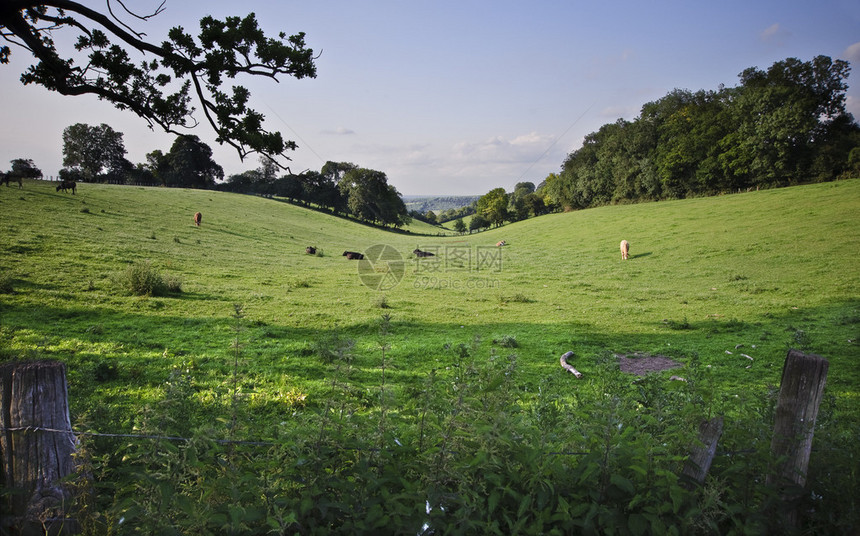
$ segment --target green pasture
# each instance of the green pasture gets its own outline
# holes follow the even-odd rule
[[[467,348],[475,360],[516,354],[519,389],[534,392],[546,378],[563,377],[572,392],[587,379],[605,352],[665,355],[685,364],[709,367],[720,411],[728,414],[778,384],[787,349],[794,346],[830,359],[827,389],[842,416],[858,415],[860,310],[857,234],[860,210],[860,181],[853,180],[710,198],[600,208],[540,217],[473,235],[436,236],[439,228],[414,224],[406,234],[386,231],[271,199],[209,191],[80,184],[76,195],[57,192],[51,182],[27,181],[23,189],[0,187],[0,269],[0,357],[7,359],[52,358],[67,362],[73,420],[86,414],[89,424],[104,433],[131,430],[138,408],[159,401],[172,374],[179,369],[193,378],[195,405],[187,415],[189,426],[225,413],[235,357],[242,398],[255,409],[256,426],[247,435],[266,436],[289,415],[324,407],[330,379],[342,356],[351,355],[355,390],[371,392],[384,380],[395,407],[408,407],[428,374],[453,375],[458,348]],[[118,284],[128,267],[142,264],[181,282],[181,292],[159,296],[133,296]],[[403,262],[351,262],[340,253],[378,251],[371,246],[389,246]],[[559,366],[559,355],[573,350],[572,364],[585,375],[579,381]],[[631,242],[631,259],[622,263],[618,247],[621,238]],[[438,254],[419,261],[410,253],[415,247]],[[390,265],[403,273],[393,279],[384,271]],[[197,210],[204,216],[198,229],[191,219]],[[306,246],[318,247],[318,255],[306,255]],[[685,376],[683,368],[659,374]],[[376,404],[368,395],[368,411]]]

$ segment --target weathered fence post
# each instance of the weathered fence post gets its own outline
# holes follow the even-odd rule
[[[712,419],[704,421],[699,425],[699,438],[700,445],[695,446],[685,463],[682,474],[687,480],[683,485],[688,489],[692,490],[697,485],[702,486],[715,456],[718,441],[722,434],[723,428],[723,417],[719,416]]]
[[[802,353],[796,350],[789,350],[784,366],[776,409],[774,431],[771,446],[771,453],[777,464],[767,479],[768,485],[776,485],[785,491],[790,488],[802,488],[805,484],[813,437],[814,427],[825,385],[829,362],[820,356]],[[791,525],[796,524],[796,513],[790,506],[786,521]],[[787,501],[791,498],[784,493],[784,497]]]
[[[70,493],[60,480],[74,471],[73,454],[75,450],[75,439],[70,424],[65,367],[63,363],[48,361],[12,362],[0,365],[0,456],[2,460],[1,485],[8,493],[3,499],[4,514],[1,519],[4,530],[14,529],[13,534],[47,533],[54,534],[75,530],[63,516],[70,505]]]

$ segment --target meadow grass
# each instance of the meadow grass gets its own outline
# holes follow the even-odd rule
[[[856,423],[860,377],[857,371],[860,270],[854,257],[860,200],[860,181],[853,180],[711,198],[608,207],[544,216],[472,235],[452,236],[393,233],[271,199],[209,191],[80,184],[77,195],[57,193],[50,182],[26,181],[23,189],[0,188],[3,235],[0,239],[0,351],[3,359],[56,358],[68,364],[72,418],[86,414],[90,424],[102,431],[131,430],[138,409],[163,398],[168,380],[180,370],[193,378],[195,404],[187,414],[189,426],[223,415],[230,403],[232,359],[240,348],[239,390],[256,415],[251,437],[268,435],[288,416],[325,407],[334,370],[348,355],[354,389],[370,393],[380,385],[383,347],[386,390],[394,406],[409,406],[432,370],[445,377],[456,373],[458,347],[480,360],[516,353],[521,390],[535,392],[545,379],[564,375],[557,358],[567,351],[576,352],[572,364],[588,378],[605,352],[658,354],[709,368],[715,391],[715,410],[729,415],[778,385],[787,348],[796,347],[831,360],[827,388],[839,414]],[[368,266],[341,256],[343,250],[367,251],[374,245],[390,245],[404,259],[398,284],[371,289]],[[122,273],[141,262],[181,285],[181,291],[160,296],[134,296],[117,283]],[[631,243],[630,261],[621,262],[618,246],[622,237]],[[438,227],[412,224],[413,233],[436,234]],[[410,254],[416,247],[438,254],[420,261]],[[568,376],[571,394],[584,381]],[[368,394],[365,407],[373,411],[379,400]],[[191,219],[197,210],[204,215],[200,228]],[[386,334],[380,335],[381,316],[388,315]],[[318,255],[306,255],[305,246],[317,246]]]

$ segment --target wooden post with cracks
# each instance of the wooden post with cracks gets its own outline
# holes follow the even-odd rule
[[[803,353],[792,349],[788,353],[784,366],[776,409],[774,431],[771,444],[771,454],[776,464],[767,478],[767,484],[776,486],[782,495],[785,509],[785,522],[790,528],[797,525],[797,513],[792,503],[806,483],[806,477],[812,446],[814,428],[825,385],[829,362],[821,356]]]
[[[722,434],[723,428],[723,417],[719,416],[705,421],[700,424],[698,440],[699,444],[693,448],[684,465],[682,475],[685,479],[683,485],[690,490],[703,484],[716,453],[717,444]]]
[[[3,513],[0,517],[0,530],[10,534],[67,534],[75,531],[74,522],[65,518],[71,502],[71,494],[61,480],[74,472],[75,438],[71,429],[67,396],[66,372],[64,363],[50,361],[10,362],[0,365],[0,456],[2,467],[0,484],[7,493],[2,500]]]

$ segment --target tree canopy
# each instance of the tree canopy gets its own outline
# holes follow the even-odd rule
[[[509,200],[509,196],[503,188],[495,188],[480,198],[477,203],[477,211],[484,219],[497,226],[502,225],[509,217],[508,210]]]
[[[559,174],[548,177],[540,192],[549,205],[574,209],[611,203],[676,198],[833,179],[852,170],[850,151],[860,145],[860,128],[845,107],[846,78],[851,70],[847,62],[819,56],[805,63],[793,57],[776,63],[766,70],[750,68],[740,73],[740,86],[709,91],[674,90],[661,99],[644,105],[638,118],[632,121],[621,119],[587,135],[581,148],[568,155]]]
[[[104,124],[93,126],[81,123],[77,123],[66,128],[63,133],[63,165],[78,172],[82,180],[93,181],[105,171],[118,171],[124,168],[126,151],[123,140],[123,134],[114,130],[108,125]]]
[[[353,168],[344,174],[339,183],[339,187],[341,192],[347,200],[349,211],[358,218],[385,226],[390,225],[398,227],[408,223],[411,219],[404,203],[394,186],[388,184],[385,173],[374,170],[362,168]]]
[[[267,37],[260,28],[254,14],[220,20],[207,16],[200,20],[200,32],[196,38],[179,26],[173,27],[162,43],[148,41],[144,33],[133,29],[116,16],[119,7],[141,24],[162,12],[163,3],[151,14],[134,14],[120,1],[106,0],[105,13],[69,0],[28,1],[5,0],[0,5],[0,34],[9,45],[0,46],[0,63],[8,64],[13,46],[28,51],[37,61],[20,76],[23,84],[37,84],[63,95],[74,96],[92,94],[112,103],[119,109],[132,111],[153,126],[181,135],[181,130],[199,124],[194,115],[196,105],[217,134],[217,141],[233,146],[243,158],[251,152],[258,152],[273,158],[286,157],[285,152],[297,148],[294,141],[285,141],[279,132],[269,132],[263,128],[264,115],[248,107],[250,92],[242,86],[223,87],[226,78],[232,79],[238,75],[262,76],[276,80],[282,75],[303,78],[316,76],[315,58],[312,49],[306,47],[303,31],[288,37],[283,31],[275,38]],[[71,32],[77,39],[73,49],[62,50],[54,39]],[[137,64],[127,50],[137,50],[143,59]]]
[[[195,136],[178,136],[166,157],[169,167],[166,184],[173,186],[197,188],[210,188],[215,186],[216,181],[222,179],[224,174],[223,169],[212,158],[212,149]]]
[[[32,159],[17,158],[10,161],[11,165],[11,168],[9,173],[10,177],[17,178],[24,178],[37,179],[42,178],[43,174],[41,170],[35,165]]]

